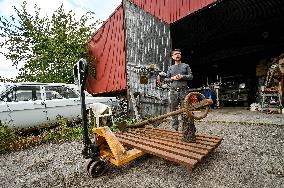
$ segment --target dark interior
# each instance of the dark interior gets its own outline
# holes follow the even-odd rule
[[[179,20],[171,25],[172,47],[182,49],[183,62],[190,64],[194,75],[194,79],[190,87],[200,87],[208,82],[216,82],[217,75],[223,77],[235,75],[241,75],[251,81],[251,92],[256,92],[254,87],[256,80],[256,66],[259,61],[264,58],[270,58],[278,56],[284,52],[284,0],[221,0],[212,5],[208,6],[190,15]]]

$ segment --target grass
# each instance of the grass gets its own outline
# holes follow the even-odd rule
[[[82,139],[83,132],[83,128],[80,121],[75,122],[71,122],[61,117],[58,117],[56,125],[51,128],[46,128],[38,130],[35,135],[34,132],[25,132],[14,129],[9,128],[6,126],[0,124],[0,154],[9,152],[14,151],[26,149],[31,147],[40,145],[46,143],[57,143],[69,141],[78,141]],[[92,130],[94,123],[92,118],[89,123],[89,135],[93,134],[91,130]],[[119,131],[116,125],[108,125],[113,132]],[[126,120],[127,124],[135,123],[135,120],[130,118]]]
[[[81,140],[82,136],[83,129],[80,123],[70,125],[70,122],[60,117],[57,122],[57,126],[40,130],[39,134],[36,135],[30,132],[28,133],[9,128],[3,125],[0,126],[0,154],[3,153],[20,150],[46,143],[59,143],[63,141],[68,141]]]

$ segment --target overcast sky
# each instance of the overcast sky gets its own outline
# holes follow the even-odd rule
[[[64,8],[67,11],[72,10],[75,14],[75,15],[79,17],[83,14],[90,10],[90,11],[94,11],[97,19],[106,20],[114,11],[120,4],[123,0],[47,0],[27,0],[28,6],[28,11],[33,9],[35,3],[41,8],[41,12],[47,15],[51,15],[63,2]],[[12,6],[20,7],[23,1],[24,0],[0,0],[0,16],[8,17],[11,15],[15,15],[15,13]],[[17,71],[16,67],[12,66],[12,63],[6,60],[4,56],[0,54],[0,76],[11,78],[13,78],[17,75]],[[4,40],[1,37],[0,40]],[[3,51],[4,49],[0,49]]]

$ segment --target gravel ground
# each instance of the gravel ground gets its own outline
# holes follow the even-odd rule
[[[78,142],[71,142],[59,144],[49,144],[40,146],[26,150],[0,155],[0,187],[93,187],[203,187],[243,187],[268,187],[277,188],[284,187],[284,114],[274,115],[269,115],[257,112],[252,112],[242,109],[220,109],[216,110],[212,110],[204,120],[196,122],[197,132],[221,136],[224,138],[220,146],[210,155],[190,174],[185,167],[162,159],[151,155],[146,155],[121,168],[111,167],[107,174],[101,177],[94,179],[87,176],[86,169],[86,161],[81,155],[82,143]],[[160,125],[160,127],[165,128],[169,128],[167,123]]]

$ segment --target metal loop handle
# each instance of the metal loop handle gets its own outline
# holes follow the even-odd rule
[[[198,120],[202,119],[206,117],[209,111],[209,105],[203,106],[205,107],[205,111],[202,115],[198,116],[194,115],[195,114],[191,111],[193,110],[197,110],[194,106],[195,103],[191,103],[190,98],[190,97],[195,95],[200,96],[201,96],[202,100],[203,101],[199,101],[199,103],[204,102],[208,102],[208,101],[203,94],[202,94],[198,92],[193,92],[189,93],[185,98],[184,103],[184,108],[186,113],[188,117]],[[199,106],[200,108],[200,105]]]

